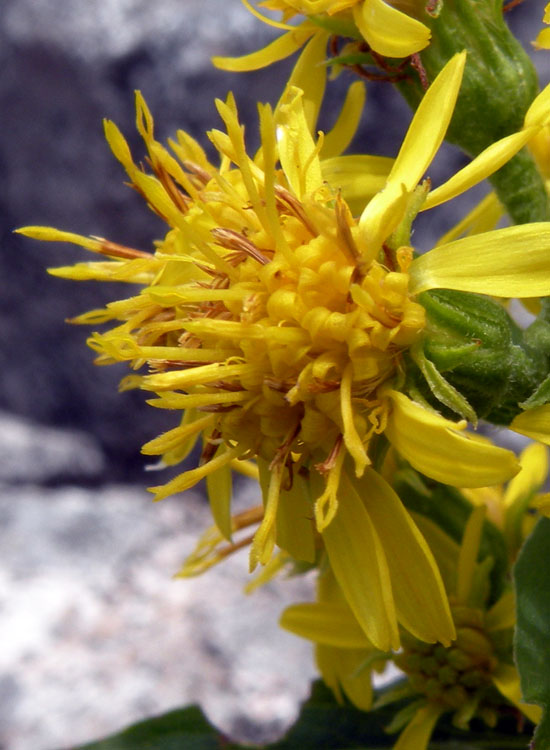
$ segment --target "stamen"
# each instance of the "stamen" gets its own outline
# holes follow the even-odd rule
[[[317,236],[319,233],[316,228],[311,222],[305,211],[303,206],[300,201],[281,185],[275,185],[274,188],[277,201],[289,210],[308,230],[312,236]]]
[[[150,253],[125,246],[108,240],[104,238],[92,235],[92,239],[99,241],[102,245],[96,250],[101,254],[111,257],[115,257],[129,260],[139,258],[153,258],[154,256]]]
[[[339,191],[336,199],[335,208],[339,245],[351,262],[357,267],[361,259],[361,256],[352,235],[348,220],[350,213],[348,206],[343,200]]]
[[[199,165],[186,159],[183,163],[184,168],[198,179],[201,184],[201,186],[205,186],[212,178],[210,174],[203,168]]]
[[[230,229],[222,228],[213,228],[211,232],[215,239],[224,247],[228,249],[241,251],[254,259],[262,265],[266,265],[269,261],[267,257],[261,253],[259,249],[244,235]]]

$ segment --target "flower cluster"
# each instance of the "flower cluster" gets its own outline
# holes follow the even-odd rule
[[[417,53],[428,45],[430,40],[430,29],[418,19],[429,12],[434,13],[436,9],[415,0],[411,2],[386,2],[382,0],[266,0],[258,6],[282,13],[282,21],[276,21],[262,14],[247,0],[242,0],[243,4],[257,17],[271,26],[283,30],[284,34],[264,48],[239,58],[213,58],[214,64],[225,70],[246,71],[262,68],[289,56],[298,50],[309,38],[316,37],[323,40],[326,48],[329,32],[349,39],[347,53],[367,51],[375,57],[406,58]],[[288,21],[300,15],[306,18],[297,25],[289,25]]]
[[[548,463],[545,447],[533,443],[520,457],[523,472],[506,487],[497,486],[475,490],[461,490],[468,516],[460,544],[423,513],[414,513],[416,522],[429,542],[438,562],[449,598],[456,636],[450,646],[427,643],[403,632],[400,653],[384,653],[369,642],[346,602],[329,568],[319,579],[318,602],[292,605],[282,615],[281,626],[315,643],[317,663],[325,681],[342,700],[342,692],[359,708],[367,710],[400,701],[400,708],[386,731],[400,733],[394,750],[425,750],[439,717],[450,714],[455,727],[466,729],[475,717],[492,727],[514,708],[535,723],[540,719],[540,708],[522,702],[519,678],[512,656],[512,641],[515,618],[514,595],[507,582],[502,589],[502,579],[490,580],[500,544],[513,557],[517,552],[528,507],[540,505],[535,495],[547,477]],[[376,698],[373,707],[372,671],[382,669],[391,662],[402,671],[404,678]],[[419,477],[407,477],[416,485]],[[439,495],[432,501],[442,502]],[[486,513],[493,520],[485,520]]]
[[[461,729],[476,717],[491,726],[510,709],[537,722],[540,712],[523,702],[511,648],[515,616],[510,570],[535,517],[548,513],[548,497],[537,495],[548,474],[546,450],[550,434],[550,222],[538,221],[496,229],[505,207],[492,193],[423,255],[410,242],[416,215],[441,205],[510,165],[528,164],[542,205],[549,203],[543,181],[549,174],[550,85],[536,96],[515,129],[481,149],[474,159],[434,190],[427,174],[451,124],[459,100],[467,52],[450,55],[425,91],[395,158],[343,153],[353,138],[365,102],[362,82],[352,84],[332,131],[316,131],[326,83],[326,49],[331,35],[350,38],[352,47],[377,60],[415,56],[431,42],[424,16],[437,15],[436,5],[368,0],[265,0],[260,7],[282,14],[275,22],[244,0],[249,10],[285,33],[261,51],[234,60],[217,58],[217,66],[236,71],[261,67],[303,49],[277,106],[258,105],[260,148],[251,156],[233,96],[216,103],[224,128],[207,134],[219,157],[215,164],[198,142],[182,130],[166,147],[155,139],[153,118],[142,96],[136,93],[137,127],[146,146],[148,171],[134,156],[116,124],[105,121],[106,139],[135,189],[169,229],[150,252],[46,227],[27,227],[18,231],[39,240],[72,242],[102,257],[51,272],[70,279],[130,282],[139,292],[78,317],[75,322],[107,326],[88,339],[99,364],[126,362],[133,371],[121,382],[121,389],[139,388],[152,395],[149,404],[178,414],[178,424],[143,447],[145,455],[160,456],[162,466],[179,464],[200,444],[199,465],[152,489],[156,500],[187,490],[205,478],[214,524],[200,540],[179,575],[196,575],[243,546],[250,546],[250,571],[263,565],[255,586],[284,569],[318,569],[318,602],[291,606],[282,616],[282,626],[315,642],[318,667],[339,700],[344,694],[361,710],[373,708],[372,672],[393,661],[405,679],[373,704],[405,701],[388,730],[398,732],[397,750],[424,750],[439,718],[448,713]],[[481,420],[507,427],[536,441],[520,456],[473,432]],[[231,511],[233,470],[259,481],[263,502],[234,515]],[[509,300],[520,299],[536,316],[524,330],[511,318]],[[544,30],[536,43],[545,47]]]

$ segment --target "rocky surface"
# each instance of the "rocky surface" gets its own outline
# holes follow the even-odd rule
[[[48,750],[68,748],[112,732],[132,722],[189,703],[200,703],[214,722],[225,731],[244,740],[272,738],[293,720],[314,673],[309,645],[277,628],[278,617],[285,604],[311,597],[311,581],[304,579],[275,582],[246,597],[242,590],[248,579],[245,550],[198,579],[172,580],[200,533],[210,524],[208,505],[197,491],[154,505],[145,490],[118,484],[86,489],[74,484],[49,489],[26,483],[9,483],[9,472],[4,470],[0,483],[0,643],[0,747],[4,750]],[[59,456],[70,440],[90,457],[96,455],[85,442],[79,444],[74,435],[48,433],[48,446],[40,455],[25,448],[14,463],[17,479],[25,468],[34,479],[35,466],[40,466],[42,478],[59,472]],[[258,503],[257,488],[252,484],[240,483],[236,506]],[[0,419],[0,433],[26,431],[30,426]]]

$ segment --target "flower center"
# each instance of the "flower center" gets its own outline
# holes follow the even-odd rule
[[[396,373],[400,362],[400,352],[416,338],[424,325],[424,309],[409,298],[407,269],[412,259],[412,249],[404,247],[397,252],[395,262],[388,256],[387,263],[372,261],[367,268],[360,268],[354,257],[354,221],[344,218],[327,205],[304,206],[293,199],[292,205],[279,201],[279,215],[287,252],[280,252],[272,241],[250,227],[244,232],[229,228],[213,230],[217,243],[234,253],[225,256],[232,264],[232,273],[216,272],[208,284],[203,278],[196,287],[204,291],[204,299],[189,310],[180,344],[218,352],[219,378],[207,384],[201,381],[202,368],[188,378],[188,386],[215,397],[219,432],[226,443],[271,461],[274,455],[287,456],[292,452],[303,458],[320,453],[323,460],[346,430],[345,399],[356,432],[365,447],[371,435],[384,429],[386,406],[376,390]],[[221,391],[228,397],[216,402]],[[217,293],[221,301],[211,301]]]
[[[468,721],[476,715],[492,726],[496,721],[495,707],[502,702],[492,684],[491,676],[498,662],[493,645],[483,628],[483,611],[451,604],[451,609],[457,629],[457,637],[451,647],[421,642],[404,632],[402,639],[403,650],[395,659],[396,665],[408,675],[411,686],[429,700],[447,710],[455,711],[455,721],[461,726],[467,726]]]

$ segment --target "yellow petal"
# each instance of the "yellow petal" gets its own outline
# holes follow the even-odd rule
[[[437,247],[415,259],[409,269],[411,293],[416,294],[431,289],[442,288],[486,294],[502,297],[533,297],[550,295],[550,222],[542,222],[510,227],[468,237]]]
[[[440,641],[447,646],[456,636],[455,630],[441,576],[429,547],[395,492],[385,480],[371,468],[367,468],[362,479],[354,481],[383,546],[389,568],[398,621],[419,639],[431,643]]]
[[[453,112],[462,79],[466,56],[465,52],[456,55],[446,64],[424,96],[414,116],[388,179],[387,185],[367,206],[361,215],[359,225],[367,245],[375,245],[375,253],[385,238],[394,230],[403,217],[406,209],[408,195],[417,185],[436,153],[443,140]]]
[[[460,548],[458,544],[435,523],[426,516],[419,513],[411,513],[412,518],[428,544],[429,547],[433,554],[446,587],[447,593],[454,592],[456,588],[456,574],[458,557]]]
[[[342,605],[316,602],[293,605],[284,610],[279,623],[282,627],[299,636],[321,644],[347,649],[361,648],[366,649],[372,647],[365,634],[347,605]]]
[[[310,490],[306,479],[300,476],[295,476],[290,490],[280,490],[279,503],[277,514],[276,541],[279,547],[289,553],[294,559],[312,563],[315,559],[315,545]]]
[[[410,195],[406,190],[404,185],[388,182],[384,188],[369,202],[360,217],[358,239],[361,243],[360,250],[362,258],[367,265],[377,254],[384,240],[394,231],[404,218]]]
[[[397,742],[393,747],[393,750],[426,750],[435,725],[444,709],[436,703],[429,703],[418,710],[412,719],[401,733]]]
[[[370,710],[372,702],[372,688],[370,670],[361,668],[367,654],[364,649],[355,650],[351,649],[341,649],[319,644],[316,648],[316,662],[324,682],[334,693],[337,700],[343,703],[342,689],[355,706],[361,710],[366,711]]]
[[[515,502],[528,499],[542,486],[548,475],[548,452],[546,447],[539,443],[532,443],[522,452],[519,458],[521,470],[510,482],[507,487],[503,498],[506,508],[511,507]]]
[[[334,575],[349,605],[367,637],[375,647],[383,651],[388,651],[392,648],[399,648],[399,638],[388,565],[382,546],[371,519],[355,488],[344,473],[341,479],[341,501],[336,516],[322,534]]]
[[[277,38],[265,47],[252,53],[239,57],[213,57],[212,62],[216,67],[232,72],[241,72],[261,69],[288,57],[298,50],[317,30],[310,25],[303,24]]]
[[[326,50],[329,33],[320,31],[313,36],[306,45],[293,69],[285,88],[295,87],[302,90],[304,94],[302,101],[306,121],[311,134],[315,132],[319,112],[323,99],[326,86],[327,68],[323,63],[326,57]],[[279,104],[275,110],[276,118]],[[284,101],[284,93],[280,103]]]
[[[21,234],[30,238],[42,241],[65,242],[81,246],[92,251],[98,251],[101,246],[101,242],[96,239],[94,239],[73,233],[59,230],[50,227],[40,226],[26,226],[15,230],[16,233]]]
[[[238,450],[234,449],[218,455],[212,459],[199,467],[185,472],[179,475],[164,485],[148,488],[149,491],[155,494],[155,501],[159,501],[171,495],[187,490],[196,484],[210,473],[215,471],[227,464],[238,455]]]
[[[453,56],[440,72],[424,96],[413,118],[401,147],[388,181],[404,185],[408,191],[413,190],[419,182],[435,155],[444,138],[453,113],[462,80],[463,72],[466,61],[466,53],[462,52]]]
[[[232,474],[230,464],[223,465],[216,471],[207,475],[206,480],[207,490],[212,516],[217,527],[225,539],[231,541],[232,530],[231,515],[232,485]]]
[[[265,462],[259,463],[261,483],[264,506],[264,515],[260,526],[254,535],[250,551],[249,562],[249,572],[254,571],[258,563],[265,565],[270,561],[275,543],[276,520],[281,484],[283,476],[283,468],[280,464],[274,468],[272,472],[267,472]]]
[[[340,393],[341,411],[343,426],[343,436],[345,445],[348,451],[353,458],[355,463],[355,472],[357,477],[362,476],[364,469],[370,462],[364,445],[356,429],[354,419],[354,413],[352,403],[352,390],[353,364],[351,361],[346,367],[341,382]]]
[[[516,416],[510,425],[511,429],[532,439],[540,441],[546,445],[550,445],[550,404],[546,404],[523,412]]]
[[[550,84],[548,84],[537,96],[530,105],[525,116],[524,127],[528,128],[532,126],[542,126],[547,123],[550,115]]]
[[[465,423],[456,424],[412,401],[403,394],[395,391],[388,391],[393,403],[385,434],[400,454],[417,470],[438,481],[458,487],[482,487],[504,481],[515,475],[519,470],[519,465],[513,452],[490,444],[471,439],[460,432]]]
[[[423,211],[434,207],[459,195],[480,182],[495,172],[515,155],[522,147],[526,145],[536,132],[536,128],[530,128],[508,136],[492,144],[482,152],[465,167],[458,171],[448,180],[437,188],[430,192],[421,209]]]
[[[550,49],[550,29],[542,29],[537,36],[534,42],[532,42],[533,46],[537,49]]]
[[[460,548],[457,570],[457,576],[456,597],[460,603],[468,604],[472,588],[479,550],[480,540],[486,513],[486,507],[481,505],[473,508],[466,524]]]
[[[495,631],[513,628],[516,622],[515,602],[515,598],[513,590],[509,590],[503,594],[500,598],[487,612],[485,618],[485,629],[488,631]]]
[[[520,681],[516,668],[512,665],[500,662],[496,670],[492,673],[491,677],[493,682],[497,688],[506,698],[520,709],[535,724],[539,722],[542,716],[542,709],[538,706],[527,704],[522,700]]]
[[[373,50],[381,55],[389,57],[406,57],[419,51],[429,44],[431,34],[429,29],[423,24],[389,5],[382,0],[364,0],[363,4],[356,4],[353,9],[354,21],[362,35]]]
[[[246,7],[249,12],[264,23],[275,28],[287,30],[294,28],[288,24],[276,21],[268,16],[262,14],[247,0],[241,0],[242,4]]]
[[[390,158],[354,154],[322,159],[321,166],[323,177],[333,188],[342,192],[342,196],[354,214],[360,214],[369,200],[384,187],[394,160]],[[321,150],[323,154],[326,143],[326,137]]]
[[[457,239],[463,235],[468,236],[489,231],[494,229],[505,212],[495,193],[491,192],[483,198],[477,206],[471,211],[456,225],[438,240],[437,246],[449,243]]]
[[[366,94],[365,87],[362,82],[356,81],[348,89],[343,106],[336,122],[332,129],[326,133],[320,155],[323,160],[328,158],[335,157],[345,151],[357,131],[365,102]]]
[[[281,165],[293,191],[298,198],[312,193],[321,186],[323,182],[318,154],[316,152],[316,147],[308,126],[305,114],[303,100],[303,91],[294,87],[289,87],[285,92],[278,106],[277,117],[277,133],[278,147]]]

